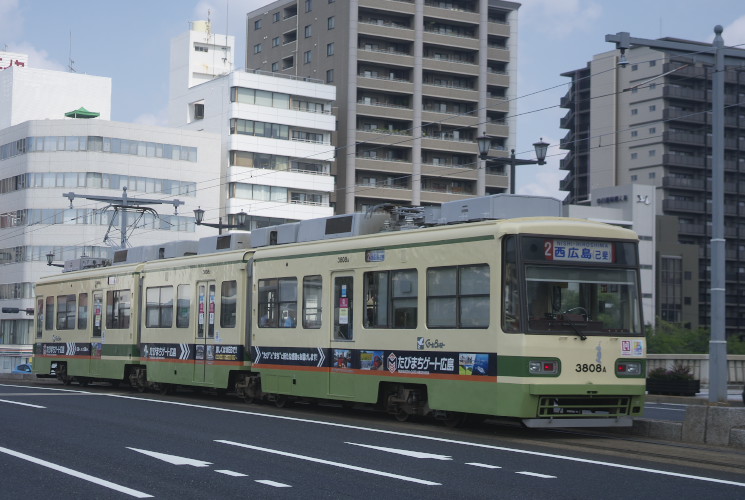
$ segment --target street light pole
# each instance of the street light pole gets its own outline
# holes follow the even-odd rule
[[[727,363],[725,289],[726,285],[725,274],[724,201],[724,100],[725,58],[730,58],[734,63],[739,65],[745,62],[741,49],[725,48],[722,36],[723,28],[718,24],[714,29],[715,37],[712,45],[714,53],[702,53],[702,44],[678,41],[631,38],[628,32],[620,32],[615,35],[606,35],[605,40],[616,44],[623,58],[626,50],[633,45],[644,46],[692,58],[714,66],[714,73],[712,77],[712,192],[712,234],[710,246],[709,265],[711,271],[710,286],[710,312],[709,399],[710,403],[727,401],[727,382],[728,376]]]
[[[217,228],[220,232],[217,234],[222,234],[222,229],[240,229],[245,230],[245,224],[247,220],[247,214],[243,210],[235,215],[237,224],[222,224],[222,217],[220,216],[217,224],[203,222],[205,211],[200,207],[194,210],[195,221],[196,225],[200,225],[208,227]]]
[[[533,144],[537,160],[516,159],[515,152],[513,148],[509,158],[497,157],[489,157],[488,153],[491,147],[491,138],[487,136],[482,136],[477,139],[479,150],[479,155],[481,160],[487,160],[510,165],[510,194],[515,194],[516,186],[516,165],[529,165],[531,164],[544,165],[549,144],[541,140]]]

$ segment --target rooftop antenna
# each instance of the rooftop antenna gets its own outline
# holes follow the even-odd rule
[[[75,73],[76,71],[73,65],[75,61],[72,58],[72,33],[70,29],[69,36],[69,61],[68,68],[69,72]]]

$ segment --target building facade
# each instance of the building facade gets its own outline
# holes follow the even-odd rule
[[[628,65],[619,67],[617,50],[595,55],[585,68],[563,74],[572,79],[571,88],[560,104],[568,110],[560,125],[568,131],[561,144],[568,152],[560,167],[569,172],[560,187],[570,193],[564,203],[590,204],[592,190],[598,187],[636,183],[656,186],[656,216],[664,218],[658,240],[657,315],[663,319],[695,328],[710,325],[710,290],[711,188],[711,82],[713,68],[687,57],[635,45],[627,51]],[[726,328],[728,335],[745,336],[745,74],[740,67],[727,67],[725,78],[725,201],[726,275]],[[702,51],[710,50],[711,44],[701,43]]]
[[[479,195],[507,192],[509,181],[504,166],[479,161],[476,138],[485,134],[493,138],[492,156],[505,156],[514,143],[515,85],[517,54],[517,3],[495,0],[470,0],[436,1],[351,0],[340,2],[325,0],[279,0],[247,15],[246,68],[324,81],[337,87],[336,211],[340,213],[359,211],[381,203],[428,205]]]
[[[220,196],[204,207],[206,220],[222,218],[229,223],[235,223],[235,214],[243,211],[248,214],[248,229],[332,215],[331,197],[334,189],[334,179],[331,174],[335,154],[331,139],[336,125],[332,110],[336,94],[335,87],[313,79],[254,71],[234,71],[185,88],[174,88],[169,104],[170,125],[188,130],[202,130],[219,134],[221,139],[220,171],[212,183],[219,186]],[[193,29],[208,29],[209,25],[192,22],[192,31],[173,40],[171,60],[189,60],[202,57],[203,36]],[[171,82],[184,82],[184,64],[172,64]],[[199,67],[193,60],[187,67]],[[210,35],[221,41],[223,35]]]

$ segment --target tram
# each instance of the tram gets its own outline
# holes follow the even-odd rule
[[[248,401],[271,401],[280,407],[294,400],[332,400],[347,404],[374,404],[401,420],[426,414],[456,425],[470,416],[511,417],[530,427],[628,426],[644,409],[646,354],[639,279],[638,238],[634,231],[598,222],[562,217],[558,200],[508,195],[496,195],[433,207],[385,210],[336,216],[203,239],[189,250],[129,249],[116,252],[113,265],[68,272],[41,279],[36,287],[34,372],[84,384],[94,381],[128,382],[137,389],[167,391],[179,385],[233,391]]]

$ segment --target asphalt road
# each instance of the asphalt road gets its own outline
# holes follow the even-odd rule
[[[102,387],[80,388],[33,383],[0,383],[0,413],[4,431],[0,436],[0,489],[4,498],[217,498],[403,498],[613,498],[745,498],[745,453],[725,449],[614,438],[577,432],[547,432],[491,423],[470,429],[449,429],[431,422],[399,423],[383,414],[304,405],[281,409],[266,405],[247,405],[237,400],[185,393],[164,397]]]

